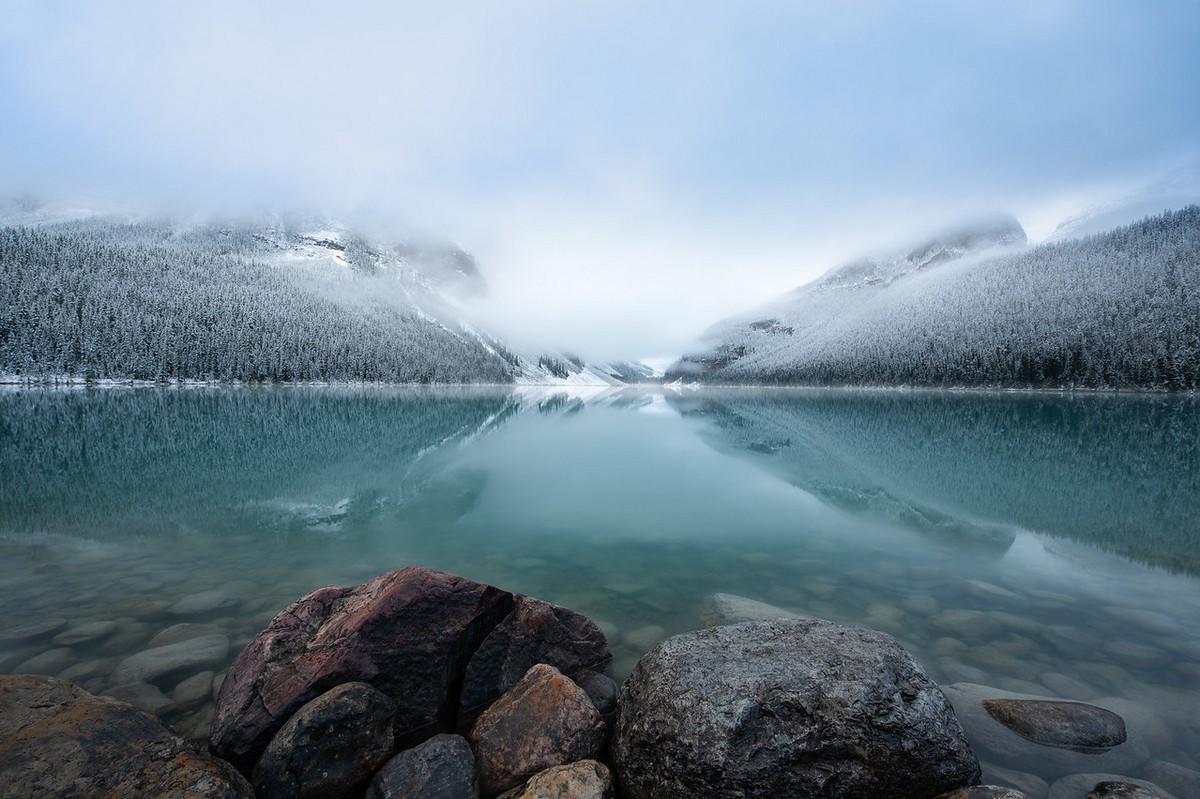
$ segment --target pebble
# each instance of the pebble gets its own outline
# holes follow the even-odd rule
[[[153,714],[163,715],[175,708],[172,700],[156,687],[144,682],[128,682],[108,689],[103,694],[127,703]]]
[[[627,647],[644,653],[652,649],[667,636],[666,630],[658,625],[648,625],[627,633],[622,643]]]
[[[211,590],[188,595],[182,598],[167,608],[167,613],[176,616],[193,616],[212,613],[229,608],[237,604],[237,600],[222,590]]]
[[[117,661],[114,657],[91,659],[74,664],[57,675],[60,678],[74,682],[81,683],[94,677],[101,676],[106,676],[111,672]]]
[[[173,674],[210,666],[222,665],[229,650],[229,639],[223,635],[209,635],[159,647],[144,650],[124,659],[113,672],[111,679],[114,684],[141,681],[152,682]]]
[[[983,611],[963,609],[950,609],[941,612],[930,618],[930,623],[941,631],[952,633],[958,638],[965,641],[983,641],[990,640],[999,635],[1001,628],[999,621]]]
[[[1055,694],[1063,698],[1078,700],[1089,700],[1099,693],[1091,686],[1071,676],[1055,672],[1048,672],[1041,675],[1040,681]]]
[[[1018,604],[1024,601],[1020,595],[1008,589],[983,581],[972,579],[962,581],[962,585],[965,592],[980,599]]]
[[[1104,645],[1104,651],[1114,660],[1124,667],[1137,670],[1152,671],[1167,665],[1170,659],[1168,655],[1160,649],[1147,646],[1126,640],[1117,639],[1108,641]]]
[[[902,601],[903,607],[913,613],[923,616],[931,616],[937,614],[941,609],[940,603],[933,597],[926,595],[915,594],[905,597]]]
[[[92,622],[69,628],[54,637],[53,642],[61,646],[73,646],[98,640],[112,635],[118,628],[116,622],[104,620]]]
[[[219,635],[224,634],[224,629],[211,624],[179,623],[161,630],[150,639],[147,648],[154,648],[177,643],[209,635]]]
[[[170,697],[173,702],[182,709],[189,709],[208,701],[212,693],[214,671],[204,671],[182,680],[172,691]]]
[[[53,676],[64,670],[75,662],[75,656],[72,650],[68,648],[62,647],[47,650],[21,663],[14,669],[14,673],[39,674]]]
[[[69,622],[64,618],[50,618],[39,621],[26,623],[0,629],[0,643],[10,644],[35,640],[48,637],[66,628]]]

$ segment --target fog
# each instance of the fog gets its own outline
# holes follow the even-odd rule
[[[0,37],[0,192],[34,191],[185,208],[312,208],[336,216],[367,216],[454,240],[476,255],[492,293],[481,313],[502,332],[540,346],[563,346],[593,359],[671,357],[711,322],[770,299],[858,253],[919,238],[949,220],[980,210],[1015,213],[1034,242],[1045,239],[1063,219],[1122,197],[1200,155],[1200,104],[1194,100],[1200,8],[1191,2],[864,2],[843,9],[791,3],[556,4],[368,3],[338,10],[324,3],[216,1],[196,6],[115,0],[104,4],[7,2]]]

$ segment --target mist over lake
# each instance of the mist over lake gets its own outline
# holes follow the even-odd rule
[[[609,389],[580,395],[535,389],[286,388],[10,390],[0,393],[0,612],[15,623],[0,643],[0,669],[64,675],[101,694],[120,660],[145,648],[153,635],[178,622],[210,625],[230,640],[227,662],[287,603],[320,585],[348,585],[409,563],[430,566],[556,602],[593,617],[608,635],[618,680],[661,638],[705,626],[715,594],[734,595],[792,613],[869,626],[894,634],[939,683],[974,682],[1026,693],[1134,703],[1162,725],[1153,754],[1195,769],[1200,733],[1196,666],[1200,651],[1200,402],[1188,396],[865,391]],[[205,737],[212,702],[181,706],[162,684],[162,715],[190,736]]]

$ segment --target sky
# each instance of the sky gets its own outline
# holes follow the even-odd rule
[[[397,229],[449,237],[474,253],[492,290],[482,318],[520,343],[564,347],[590,358],[669,358],[688,349],[703,329],[720,318],[752,308],[865,251],[921,239],[942,225],[976,212],[1011,211],[1036,242],[1050,235],[1060,220],[1200,159],[1200,4],[1192,0],[1029,0],[801,2],[554,2],[230,2],[0,0],[0,192],[99,197],[193,208],[287,207],[348,216],[365,211],[394,220]]]

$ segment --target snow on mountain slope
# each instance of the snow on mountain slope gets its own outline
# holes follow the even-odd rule
[[[1200,159],[1170,172],[1150,182],[1095,203],[1059,223],[1055,231],[1046,239],[1047,243],[1075,238],[1102,232],[1135,222],[1145,217],[1200,202]]]
[[[811,385],[890,385],[1124,388],[1194,390],[1200,382],[1200,207],[1192,206],[1099,235],[1026,249],[1010,226],[995,227],[963,245],[961,236],[941,236],[935,248],[917,247],[894,257],[845,265],[756,312],[718,323],[704,335],[708,351],[686,356],[669,369],[666,380]]]

